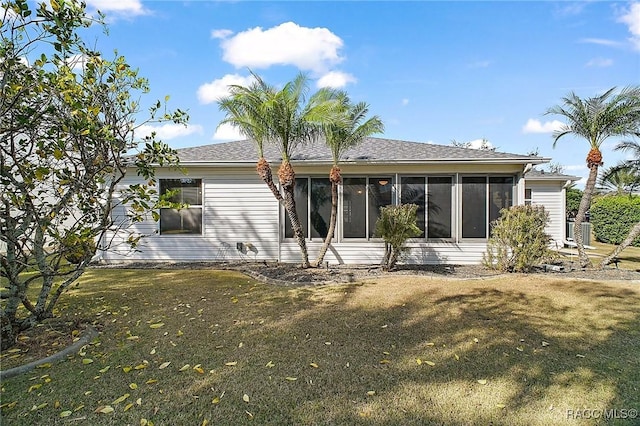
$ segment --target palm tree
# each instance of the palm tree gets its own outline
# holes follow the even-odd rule
[[[343,154],[349,149],[359,144],[367,137],[373,134],[384,132],[384,126],[380,118],[376,116],[366,119],[369,108],[367,104],[363,102],[352,104],[345,92],[339,94],[340,104],[339,114],[342,115],[342,119],[335,119],[331,125],[325,126],[324,130],[325,142],[331,151],[333,164],[329,174],[329,179],[331,183],[331,198],[332,202],[329,229],[314,265],[318,266],[322,264],[325,255],[332,240],[335,230],[338,205],[338,186],[342,181],[339,165]]]
[[[582,230],[582,223],[588,210],[595,187],[598,169],[602,164],[602,155],[600,147],[604,141],[610,137],[640,135],[638,124],[640,113],[640,87],[624,87],[618,94],[615,87],[608,90],[602,95],[586,99],[582,99],[572,92],[562,99],[563,103],[547,110],[546,114],[562,115],[568,121],[558,130],[553,133],[554,147],[563,136],[572,135],[586,139],[591,147],[586,159],[589,173],[574,225],[574,238],[578,248],[580,265],[587,268],[591,263],[584,249]]]
[[[251,73],[256,81],[248,87],[236,85],[230,87],[230,96],[219,101],[219,108],[226,112],[226,117],[221,121],[221,125],[227,123],[234,125],[257,144],[259,159],[257,167],[258,174],[267,184],[276,197],[284,206],[291,223],[294,235],[301,251],[302,267],[306,268],[310,266],[305,238],[296,209],[294,195],[295,173],[290,161],[295,148],[302,144],[314,141],[320,134],[322,126],[326,125],[333,117],[332,113],[337,105],[336,98],[337,92],[329,89],[321,89],[306,101],[308,89],[308,77],[302,73],[279,90],[267,84],[257,74]],[[275,143],[281,152],[282,161],[278,171],[278,178],[283,191],[283,196],[272,179],[271,169],[263,154],[264,143]]]
[[[268,118],[263,113],[263,106],[269,94],[275,92],[274,88],[268,85],[260,78],[252,73],[254,80],[248,87],[237,85],[229,85],[230,95],[218,101],[219,109],[227,114],[219,124],[218,128],[224,124],[230,124],[239,129],[241,133],[255,143],[259,157],[256,167],[257,172],[279,202],[284,202],[283,198],[273,179],[270,165],[264,156],[264,145],[270,139]]]
[[[606,168],[598,180],[598,190],[606,192],[612,192],[621,195],[628,192],[630,196],[636,189],[640,187],[640,175],[639,170],[634,167],[630,167],[622,164]]]
[[[632,155],[632,159],[623,162],[616,167],[629,172],[636,178],[636,184],[640,178],[640,143],[633,141],[627,141],[619,143],[616,147],[616,150],[630,151]],[[640,221],[632,227],[627,236],[613,251],[603,258],[600,264],[600,268],[604,268],[626,248],[634,242],[640,235]],[[638,124],[640,127],[640,120]]]

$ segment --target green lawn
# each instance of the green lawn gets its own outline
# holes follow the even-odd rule
[[[100,331],[99,337],[74,357],[2,382],[2,425],[147,425],[240,425],[244,424],[301,425],[323,424],[402,425],[579,425],[602,424],[602,420],[570,418],[600,413],[576,410],[619,410],[607,412],[620,417],[640,408],[640,283],[611,282],[607,283],[518,275],[498,279],[461,281],[420,277],[389,277],[356,284],[292,288],[264,285],[238,273],[203,270],[91,270],[62,301],[64,316],[90,319]],[[640,420],[618,419],[608,423],[624,425],[638,424]]]

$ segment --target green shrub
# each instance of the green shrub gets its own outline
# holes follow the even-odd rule
[[[569,188],[566,192],[566,212],[567,218],[575,218],[578,211],[581,200],[583,196],[583,191],[579,189],[575,188]]]
[[[406,249],[404,245],[407,239],[418,236],[422,233],[416,222],[416,215],[418,206],[414,204],[405,204],[401,205],[393,205],[382,207],[375,228],[375,235],[382,238],[385,242],[385,254],[382,263],[383,269],[389,270],[394,268],[401,255]]]
[[[545,227],[548,221],[548,215],[542,206],[523,205],[501,210],[501,217],[493,223],[492,234],[488,242],[487,250],[483,257],[483,262],[485,266],[505,272],[529,272],[537,265],[554,257],[554,253],[549,249],[550,237],[545,231]]]
[[[620,244],[626,237],[633,226],[640,221],[640,197],[625,195],[607,195],[594,200],[590,209],[590,221],[592,225],[592,231],[597,241],[612,244]],[[633,244],[635,246],[640,246],[640,239],[636,239]]]

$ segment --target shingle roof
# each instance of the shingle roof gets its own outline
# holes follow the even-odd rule
[[[538,170],[534,168],[529,171],[525,174],[525,178],[531,180],[571,180],[576,181],[582,178],[578,176],[569,175],[558,173],[547,172],[543,170]]]
[[[342,159],[343,163],[353,162],[360,163],[404,162],[408,163],[438,161],[461,162],[471,161],[476,162],[509,162],[538,164],[548,161],[542,157],[473,149],[453,146],[370,137],[366,139],[359,145],[346,151]],[[254,163],[258,160],[256,147],[251,140],[242,140],[180,149],[178,151],[181,162],[186,164],[193,163],[201,164],[208,163]],[[323,142],[318,142],[298,147],[291,157],[292,162],[330,163],[332,159],[331,153]],[[271,162],[281,162],[280,152],[275,146],[268,144],[265,148],[265,158]]]

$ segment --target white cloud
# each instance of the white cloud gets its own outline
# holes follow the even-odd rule
[[[408,100],[410,99],[405,98],[401,100],[402,107],[403,106],[404,106],[408,105],[410,101]]]
[[[490,150],[494,148],[493,144],[487,140],[485,139],[477,139],[470,141],[467,143],[467,147],[473,149],[481,149]]]
[[[323,73],[342,61],[339,51],[343,46],[342,40],[326,28],[312,28],[302,27],[292,22],[288,22],[264,31],[261,27],[256,27],[237,34],[222,41],[223,59],[236,67],[267,68],[273,65],[293,65],[302,70]]]
[[[637,3],[632,3],[626,13],[619,18],[619,22],[626,24],[631,35],[629,39],[633,45],[635,49],[640,50],[640,2],[635,2]]]
[[[89,61],[89,56],[80,54],[78,55],[74,55],[64,60],[66,63],[72,70],[80,72],[84,70],[84,68]]]
[[[213,38],[224,39],[228,38],[232,33],[233,35],[233,31],[226,29],[217,29],[211,31],[211,37]]]
[[[215,102],[220,99],[229,95],[228,85],[238,85],[247,86],[255,79],[251,76],[245,77],[235,74],[228,74],[219,79],[213,81],[209,83],[206,83],[200,86],[197,91],[197,97],[202,104],[207,104]]]
[[[140,0],[86,0],[87,5],[107,14],[110,12],[122,16],[135,16],[148,14],[149,12],[143,5]]]
[[[565,124],[557,120],[549,121],[543,123],[539,120],[533,119],[529,119],[522,129],[522,133],[552,133],[557,130],[558,130]]]
[[[585,43],[594,44],[612,47],[620,47],[621,43],[617,41],[607,39],[593,38],[586,38],[581,40],[581,42]]]
[[[228,123],[226,123],[219,126],[218,127],[212,139],[215,140],[242,140],[247,138],[240,132],[240,130]]]
[[[317,87],[321,88],[325,87],[334,88],[341,88],[345,86],[349,83],[355,83],[357,80],[350,74],[338,71],[331,71],[320,78],[317,82]]]
[[[136,134],[139,139],[151,135],[152,131],[156,133],[156,138],[163,141],[169,140],[193,134],[203,134],[203,128],[199,125],[184,125],[172,123],[167,123],[159,126],[143,125],[136,129]]]
[[[594,58],[587,62],[585,66],[588,67],[601,67],[599,68],[609,67],[613,65],[613,60],[608,58],[604,58],[598,57],[599,58]]]

